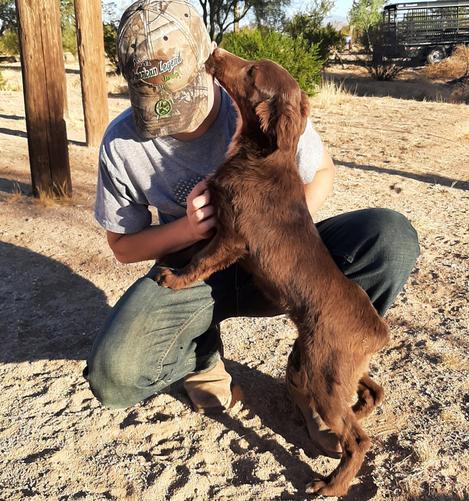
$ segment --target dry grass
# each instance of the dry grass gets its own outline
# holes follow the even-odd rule
[[[113,74],[112,76],[108,76],[107,80],[108,84],[108,90],[111,95],[123,96],[128,94],[128,87],[127,83],[122,75]]]
[[[456,79],[469,74],[469,47],[459,46],[450,57],[445,59],[439,63],[428,65],[424,68],[424,73],[427,78],[438,79]]]
[[[73,205],[74,201],[72,196],[67,193],[66,183],[65,182],[58,186],[54,186],[53,192],[40,189],[38,189],[38,195],[34,199],[34,201],[43,207],[48,208],[53,207],[59,205]]]
[[[312,98],[312,102],[316,108],[325,109],[332,105],[339,105],[349,101],[350,97],[354,95],[353,91],[347,90],[344,85],[344,82],[338,83],[326,78],[321,81],[317,94]]]
[[[9,198],[9,201],[12,203],[17,203],[22,198],[23,194],[21,190],[20,185],[16,182],[15,181],[13,189]]]

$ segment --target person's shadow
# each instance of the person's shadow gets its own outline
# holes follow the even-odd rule
[[[59,262],[24,248],[0,241],[0,275],[2,279],[0,287],[0,340],[2,348],[0,352],[0,362],[21,362],[26,361],[63,359],[84,360],[90,351],[92,343],[110,309],[104,293],[91,282],[76,274],[71,269]]]
[[[0,290],[0,340],[2,348],[0,352],[0,363],[11,363],[28,361],[65,359],[72,360],[84,360],[89,353],[94,339],[110,310],[105,294],[91,282],[78,275],[62,263],[24,248],[0,241],[0,275],[2,279]],[[293,418],[291,404],[287,399],[284,382],[240,363],[228,360],[226,364],[229,371],[244,390],[245,397],[246,420],[257,415],[262,422],[262,432],[243,424],[242,420],[229,414],[222,414],[215,417],[226,429],[235,431],[238,437],[244,437],[250,449],[260,453],[270,451],[283,467],[282,474],[298,490],[298,495],[293,498],[286,491],[283,499],[305,499],[304,488],[314,474],[309,466],[299,456],[299,449],[303,448],[310,457],[317,456],[300,421]],[[238,477],[233,481],[238,483],[261,482],[252,472],[255,466],[234,439],[229,447],[240,456],[234,467]],[[376,491],[370,472],[363,471],[362,483],[351,488],[350,493],[345,499],[370,499]],[[187,398],[181,390],[181,384],[168,388],[168,393],[188,404]],[[135,411],[130,408],[127,420],[131,421]],[[274,435],[282,436],[286,442],[278,441]]]

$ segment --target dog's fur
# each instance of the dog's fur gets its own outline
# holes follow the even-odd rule
[[[208,181],[211,202],[215,207],[218,221],[216,234],[200,252],[181,270],[160,269],[156,278],[160,284],[176,289],[182,288],[240,260],[255,275],[264,291],[284,308],[298,328],[301,365],[313,406],[326,424],[339,438],[342,449],[342,460],[329,477],[315,480],[308,486],[308,492],[334,496],[344,495],[362,463],[371,442],[357,421],[368,415],[383,398],[383,391],[368,375],[368,358],[388,342],[388,329],[372,305],[366,293],[339,270],[322,241],[309,213],[296,159],[298,141],[305,128],[309,110],[308,99],[288,72],[271,61],[246,61],[218,48],[207,63],[207,68],[222,84],[237,104],[240,117],[238,127],[225,162]],[[352,399],[358,391],[358,400],[351,408]]]

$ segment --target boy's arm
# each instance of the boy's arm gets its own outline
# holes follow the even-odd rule
[[[109,245],[118,261],[122,263],[131,263],[157,259],[187,247],[210,236],[215,225],[214,209],[209,203],[209,194],[205,180],[201,181],[194,188],[187,198],[187,205],[186,216],[168,224],[151,226],[141,231],[131,234],[121,234],[107,231],[107,237]]]
[[[186,216],[170,223],[163,225],[151,226],[139,232],[131,234],[121,234],[107,231],[108,242],[116,258],[123,263],[131,263],[156,259],[185,248],[199,241],[209,237],[216,223],[213,206],[211,207],[206,182],[202,180],[192,191],[187,199],[187,207]],[[335,173],[335,167],[329,154],[325,148],[322,160],[312,181],[305,185],[305,193],[309,211],[313,217],[331,192]]]
[[[326,148],[324,148],[321,162],[312,181],[304,185],[306,199],[309,211],[313,219],[315,214],[324,203],[327,198],[333,191],[333,183],[336,171],[336,168],[330,155]]]

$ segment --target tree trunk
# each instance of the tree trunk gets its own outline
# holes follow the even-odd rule
[[[100,0],[75,0],[75,8],[78,50],[81,73],[81,83],[86,135],[87,146],[98,146],[109,121],[109,113],[108,109],[104,41],[101,4]]]
[[[33,192],[36,197],[42,194],[63,196],[71,194],[72,190],[70,171],[66,125],[64,118],[65,86],[65,75],[60,23],[60,13],[58,0],[16,0],[16,5],[19,24],[19,34],[21,49],[21,58],[29,153]]]
[[[233,31],[236,32],[234,33],[239,32],[239,18],[240,14],[239,9],[239,4],[238,0],[235,0],[233,6],[233,12],[234,18]]]

